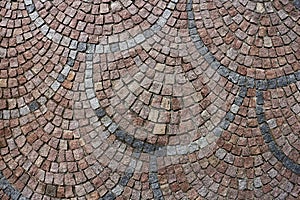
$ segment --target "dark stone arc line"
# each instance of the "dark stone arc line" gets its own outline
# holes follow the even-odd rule
[[[110,134],[113,134],[116,138],[117,139],[128,146],[143,153],[154,154],[157,156],[164,156],[166,153],[166,149],[165,149],[167,146],[149,143],[148,141],[138,139],[128,133],[124,130],[123,130],[119,127],[110,119],[110,121],[107,120],[108,116],[108,115],[104,109],[100,107],[94,111],[99,120],[102,124],[105,118],[104,126],[106,127]],[[234,114],[230,109],[225,115],[222,121],[217,125],[213,131],[214,135],[218,137],[221,135],[222,131],[227,129],[231,121],[232,122],[234,118]],[[246,87],[241,87],[234,100],[232,103],[238,107],[240,107],[247,93],[248,88]]]
[[[261,132],[265,141],[268,145],[271,151],[278,160],[283,163],[284,166],[292,171],[297,174],[300,174],[300,165],[294,162],[289,158],[285,155],[275,142],[270,132],[270,129],[268,125],[265,121],[265,118],[263,108],[263,100],[262,91],[288,86],[290,84],[295,83],[300,80],[300,70],[299,70],[293,74],[287,75],[282,76],[277,78],[266,80],[259,80],[245,76],[243,76],[231,70],[220,64],[204,44],[200,37],[198,32],[197,32],[192,9],[193,0],[188,0],[187,7],[186,7],[188,14],[188,24],[190,35],[198,51],[204,58],[219,74],[227,79],[232,82],[240,86],[243,86],[247,88],[255,88],[257,91],[257,105],[256,112]]]
[[[162,148],[156,145],[149,144],[135,138],[124,131],[118,128],[115,132],[111,132],[116,136],[116,138],[127,145],[132,147],[137,153],[141,153],[141,152],[150,154],[149,179],[150,186],[153,192],[154,198],[156,200],[163,200],[164,198],[160,186],[157,173],[158,169],[157,168],[157,156],[164,156],[162,155],[156,155],[160,153],[159,149]],[[228,111],[219,125],[222,130],[227,130],[229,126],[230,122],[234,121],[234,114],[231,110]],[[124,174],[120,179],[117,185],[126,186],[129,180],[133,175],[133,170],[128,167]],[[235,99],[233,104],[240,107],[246,95],[247,91],[247,87],[241,87],[241,88]],[[104,200],[109,200],[116,199],[117,196],[112,192],[109,192],[103,197],[99,199]],[[101,122],[100,112],[102,117],[107,115],[105,111],[101,107],[95,111]],[[220,136],[222,132],[214,133]],[[133,144],[136,143],[136,145]]]
[[[239,86],[244,86],[248,88],[255,88],[261,90],[273,89],[286,86],[290,84],[295,83],[300,80],[300,69],[292,74],[286,75],[279,77],[271,79],[257,79],[240,74],[232,70],[227,68],[218,61],[205,45],[200,37],[196,27],[194,15],[192,7],[193,3],[193,0],[188,0],[186,8],[188,16],[188,27],[191,38],[195,46],[198,51],[210,65],[213,69],[217,71],[220,75],[230,81]],[[300,2],[299,5],[300,7]]]
[[[12,186],[2,173],[0,170],[0,189],[2,189],[4,193],[8,196],[13,200],[29,200],[26,197],[22,196],[22,194]]]
[[[188,20],[189,24],[190,36],[200,54],[204,56],[205,60],[209,63],[212,68],[217,71],[220,75],[225,77],[233,82],[238,84],[242,88],[239,95],[235,100],[235,102],[240,102],[245,97],[247,88],[251,88],[255,87],[255,80],[252,78],[244,77],[240,75],[235,72],[229,70],[220,64],[215,58],[208,50],[208,48],[204,45],[196,31],[195,25],[193,25],[193,29],[191,31],[191,24],[194,24],[194,16],[192,10],[192,0],[189,0],[186,8],[188,12]],[[109,118],[109,121],[105,125],[109,132],[111,134],[115,135],[117,139],[129,146],[140,151],[144,153],[150,153],[150,154],[154,152],[160,156],[163,156],[166,152],[164,145],[159,145],[150,143],[145,140],[140,140],[129,134],[116,125],[110,118],[107,114],[105,110],[101,107],[94,109],[94,111],[101,122],[105,119]],[[226,115],[219,125],[215,128],[214,133],[216,136],[220,136],[221,132],[222,131],[218,129],[226,129],[229,124],[233,114],[230,110],[226,114]],[[92,60],[93,51],[91,51],[88,57]],[[300,78],[300,69],[299,71],[299,80]],[[240,106],[240,104],[236,103],[236,105]],[[241,97],[242,99],[238,98]]]
[[[164,200],[163,194],[161,190],[160,184],[158,178],[157,159],[156,155],[152,155],[150,156],[149,169],[149,173],[148,178],[149,176],[149,183],[151,188],[153,192],[154,198],[156,200]]]
[[[164,198],[160,186],[157,173],[158,169],[157,168],[157,156],[163,156],[159,150],[164,147],[162,147],[154,144],[150,144],[144,141],[137,139],[133,136],[128,134],[126,131],[122,130],[118,127],[115,131],[110,131],[111,134],[115,135],[118,140],[127,145],[131,147],[140,154],[141,152],[150,154],[149,173],[149,180],[150,186],[153,192],[154,198],[156,200],[163,200]],[[226,114],[218,127],[220,126],[221,130],[214,133],[216,136],[220,136],[223,130],[227,130],[229,126],[230,122],[234,121],[234,114],[230,109]],[[238,107],[240,107],[247,93],[247,87],[241,87],[240,90],[236,96],[233,103]],[[133,175],[133,171],[128,167],[124,174],[120,179],[117,185],[126,186],[129,180]],[[116,199],[117,195],[110,191],[103,196],[100,200],[112,200]],[[94,111],[99,119],[99,121],[107,115],[104,109],[100,108]]]
[[[121,130],[108,116],[105,110],[100,107],[95,110],[96,109],[93,109],[100,122],[105,126],[110,135],[115,135],[116,139],[125,144],[133,148],[133,152],[131,156],[131,160],[126,169],[121,177],[118,182],[111,191],[108,191],[104,196],[99,198],[99,200],[113,200],[122,195],[124,188],[128,183],[130,179],[133,175],[135,171],[135,168],[131,165],[132,159],[139,160],[141,153],[149,153],[153,155],[154,155],[155,150],[158,148],[157,145],[149,144],[144,141],[137,139],[130,135],[125,131]],[[86,62],[92,62],[93,65],[93,54],[86,54]],[[117,192],[113,192],[115,188],[119,188]],[[91,69],[93,73],[93,66]],[[159,187],[159,189],[157,189],[161,192]]]
[[[149,168],[149,180],[150,186],[153,192],[154,198],[156,200],[164,200],[163,194],[160,188],[160,186],[157,174],[157,158],[153,153],[150,157]],[[123,187],[127,186],[128,183],[130,179],[133,175],[134,174],[134,170],[135,169],[130,166],[128,166],[124,173],[124,174],[116,185],[116,187],[119,186]],[[108,192],[102,197],[98,200],[113,200],[122,195],[123,191],[122,191],[118,194],[114,194],[113,190]],[[140,157],[141,152],[140,151],[135,149],[133,153],[133,155],[134,159],[138,160]]]
[[[270,127],[266,121],[264,109],[263,107],[264,103],[263,95],[262,91],[257,90],[256,95],[257,99],[256,108],[256,113],[259,126],[261,133],[265,142],[268,146],[270,150],[277,159],[288,169],[297,174],[300,174],[300,165],[291,160],[281,149],[277,144],[274,139],[271,133]]]
[[[144,153],[154,153],[154,152],[162,147],[156,144],[152,144],[146,141],[138,139],[133,136],[129,134],[125,131],[120,128],[112,121],[111,121],[106,124],[104,122],[104,127],[105,125],[109,132],[109,133],[114,135],[117,139],[128,146],[132,147],[132,148]],[[102,122],[107,119],[108,114],[106,112],[103,108],[99,108],[95,110],[94,111],[100,122]]]

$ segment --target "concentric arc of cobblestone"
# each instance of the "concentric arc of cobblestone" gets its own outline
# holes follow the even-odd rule
[[[4,192],[6,194],[13,200],[28,200],[27,198],[23,197],[21,193],[14,188],[7,180],[3,175],[1,171],[0,172],[0,187]]]
[[[106,111],[102,108],[101,107],[99,101],[96,96],[94,85],[92,80],[93,68],[93,60],[91,59],[92,60],[87,59],[87,67],[85,73],[85,81],[84,79],[86,90],[86,94],[89,100],[91,106],[98,117],[100,122],[106,127],[110,134],[114,134],[118,140],[119,140],[139,151],[147,153],[153,153],[159,146],[148,143],[146,143],[130,135],[125,131],[120,129],[116,123],[107,115]],[[92,58],[92,54],[88,54],[87,58]]]
[[[230,109],[226,114],[224,119],[212,130],[213,135],[208,135],[200,138],[186,145],[162,145],[152,144],[141,140],[136,138],[125,131],[119,128],[117,124],[109,117],[103,108],[101,108],[100,104],[96,96],[95,91],[94,84],[92,83],[93,65],[93,59],[87,61],[87,66],[85,74],[85,80],[86,94],[89,99],[90,105],[94,109],[95,113],[99,118],[99,120],[107,129],[110,133],[115,135],[117,139],[123,142],[137,150],[142,152],[156,155],[161,156],[166,156],[185,155],[202,149],[206,147],[212,143],[207,141],[212,139],[215,141],[219,138],[223,131],[227,129],[230,122],[235,113],[232,113],[234,109],[238,110],[243,101],[243,100],[246,95],[247,91],[247,87],[242,87],[239,92],[234,101]],[[87,58],[92,58],[92,54],[88,54]]]
[[[87,54],[86,58],[86,62],[85,81],[85,90],[91,106],[94,110],[96,115],[99,117],[99,121],[105,126],[110,133],[115,135],[117,139],[134,148],[134,159],[139,159],[140,153],[142,152],[151,154],[151,160],[149,164],[150,171],[149,174],[149,181],[154,194],[155,199],[164,199],[160,190],[157,174],[157,169],[155,151],[161,147],[148,143],[135,138],[119,128],[117,124],[106,114],[105,110],[101,108],[95,93],[94,84],[92,83],[93,65],[93,54]],[[116,186],[101,199],[114,199],[122,194],[124,188],[127,184],[130,178],[133,176],[135,163],[132,159],[131,162]]]
[[[80,52],[95,53],[110,53],[127,50],[145,41],[146,39],[151,37],[163,27],[170,16],[176,5],[179,0],[171,0],[162,14],[157,21],[152,27],[145,31],[136,35],[135,37],[130,38],[125,41],[120,42],[116,43],[100,44],[94,44],[76,41],[61,34],[50,28],[46,23],[39,15],[35,9],[35,6],[32,0],[25,0],[25,5],[30,17],[34,23],[41,31],[46,37],[53,40],[54,42],[59,43],[63,40],[69,41],[65,43],[65,46]]]
[[[226,78],[230,81],[237,85],[249,88],[255,88],[260,90],[275,89],[273,88],[283,87],[300,80],[300,70],[296,71],[292,74],[288,75],[283,75],[283,76],[267,80],[258,80],[254,78],[245,76],[238,73],[232,70],[227,68],[219,62],[204,44],[197,31],[194,19],[194,14],[192,8],[193,0],[188,0],[187,7],[189,26],[190,35],[194,43],[200,54],[201,54],[214,70],[216,70],[222,76]]]
[[[241,75],[227,68],[217,61],[215,57],[209,51],[207,47],[205,46],[197,32],[194,20],[194,15],[192,10],[192,6],[193,0],[189,0],[187,5],[187,9],[189,20],[189,24],[190,34],[193,41],[199,52],[211,65],[210,65],[213,69],[217,70],[219,74],[235,84],[249,88],[255,88],[257,91],[257,113],[260,124],[260,129],[265,141],[268,145],[271,151],[279,161],[283,163],[287,168],[298,174],[300,173],[300,165],[294,162],[286,156],[278,146],[274,140],[270,132],[270,128],[264,119],[263,104],[263,100],[262,91],[269,89],[281,88],[290,84],[295,83],[300,80],[300,70],[294,73],[287,76],[285,75],[274,79],[266,80],[258,80]]]
[[[7,120],[13,118],[14,118],[11,113],[20,113],[20,116],[16,116],[19,117],[26,116],[28,113],[33,112],[39,109],[39,108],[47,103],[47,99],[51,99],[51,98],[54,94],[61,86],[61,85],[65,80],[74,64],[74,59],[68,57],[68,63],[64,66],[62,71],[58,74],[58,78],[55,80],[53,82],[47,90],[46,93],[48,95],[42,95],[37,99],[36,99],[20,108],[13,109],[7,110],[1,110],[0,113],[0,119],[4,119]]]
[[[287,155],[284,154],[282,150],[276,143],[271,133],[271,131],[269,125],[266,120],[265,116],[264,107],[264,98],[262,92],[263,91],[257,91],[256,95],[257,99],[256,111],[257,117],[262,135],[263,135],[264,141],[268,144],[269,148],[274,155],[279,161],[283,163],[284,166],[292,171],[297,174],[300,174],[300,164],[296,163],[290,159]]]
[[[150,28],[131,37],[125,41],[100,43],[95,44],[72,39],[51,28],[46,22],[35,7],[33,0],[25,0],[25,7],[32,22],[30,29],[37,29],[45,36],[44,40],[49,40],[64,48],[67,47],[70,52],[67,57],[67,62],[52,83],[48,84],[48,90],[38,98],[27,102],[25,106],[20,108],[0,110],[0,126],[7,127],[10,119],[13,124],[19,116],[24,121],[28,114],[32,119],[32,113],[40,115],[39,109],[43,115],[48,101],[52,100],[53,96],[60,91],[66,78],[73,69],[77,72],[79,82],[74,82],[74,88],[68,90],[82,96],[76,100],[87,101],[83,103],[84,109],[95,113],[85,113],[86,119],[79,121],[83,126],[81,131],[87,131],[78,135],[80,144],[89,159],[96,159],[97,164],[102,158],[96,154],[106,149],[108,144],[123,144],[121,151],[127,151],[119,159],[117,155],[112,155],[112,162],[120,161],[124,155],[130,158],[122,163],[125,171],[113,171],[116,176],[101,185],[105,192],[98,188],[94,191],[88,187],[80,191],[79,198],[109,199],[122,199],[124,195],[129,198],[126,193],[144,189],[153,196],[146,198],[163,199],[167,198],[174,199],[222,199],[255,198],[296,199],[300,193],[300,186],[299,182],[300,166],[295,160],[295,152],[299,154],[299,148],[295,139],[298,130],[292,130],[289,135],[278,138],[278,130],[274,133],[274,129],[279,123],[285,125],[281,118],[275,119],[271,118],[272,106],[276,107],[279,102],[286,109],[286,103],[291,107],[273,116],[283,115],[288,124],[297,129],[300,111],[298,93],[300,86],[300,69],[281,74],[269,79],[254,78],[240,73],[231,69],[220,61],[215,53],[216,49],[206,46],[197,29],[197,15],[192,6],[200,1],[171,0],[156,21]],[[185,31],[197,49],[187,60],[199,57],[209,64],[208,68],[212,74],[216,73],[228,81],[228,85],[237,86],[228,110],[217,125],[214,124],[209,134],[195,138],[187,145],[177,145],[152,143],[139,139],[119,126],[101,105],[97,97],[93,75],[95,74],[93,56],[119,56],[123,54],[133,54],[134,49],[149,43],[152,38],[167,41],[169,29]],[[9,152],[13,156],[7,156],[9,149],[5,137],[0,137],[0,163],[6,166],[0,166],[0,197],[15,199],[26,199],[21,192],[28,196],[34,197],[35,191],[17,191],[18,187],[23,188],[15,182],[21,176],[19,172],[8,168],[18,166],[18,159],[21,164],[24,157],[13,157],[18,154],[19,149]],[[46,198],[54,197],[58,191],[52,179],[53,186],[47,183],[44,189],[36,188],[38,196]],[[295,8],[300,9],[300,0],[287,1],[274,0],[274,4],[279,3],[287,5],[286,9],[291,10]],[[277,99],[273,101],[263,96],[276,89],[280,90],[277,95],[287,96],[282,101]],[[249,7],[256,5],[257,12],[262,13],[269,7],[263,8],[265,1],[250,1]],[[285,153],[289,150],[282,149],[283,139],[294,141],[288,148],[294,148],[291,158]],[[147,165],[148,170],[141,180],[137,180],[142,170],[138,169],[137,160]],[[5,57],[8,52],[3,47],[8,44],[0,43],[0,58]],[[240,127],[247,127],[252,132],[253,136],[238,132]],[[160,52],[159,43],[155,43],[153,49],[159,53],[166,54],[165,49]],[[20,149],[23,142],[21,137],[13,136],[10,140],[16,139]],[[103,139],[103,144],[97,144],[92,141],[95,137]],[[258,146],[258,151],[243,150],[244,146],[251,148]],[[139,192],[132,194],[131,198],[143,198]],[[30,174],[26,168],[24,174],[31,176],[36,180],[35,174]],[[79,71],[74,63],[83,61]],[[248,8],[247,1],[240,0],[239,3]],[[249,120],[256,118],[258,125],[253,121],[247,126],[249,114]],[[47,164],[43,163],[41,171],[46,172]],[[90,174],[82,174],[88,178],[87,183],[91,183]],[[229,15],[234,15],[235,10],[228,9]],[[178,28],[177,19],[184,21]],[[15,25],[9,24],[10,27],[19,26],[17,21]],[[108,156],[104,155],[103,160],[107,161]],[[12,7],[16,8],[16,3],[12,2]],[[113,153],[117,152],[121,154],[117,149],[113,149]],[[139,67],[138,61],[132,64]],[[284,19],[285,13],[279,13]],[[51,119],[48,124],[54,125]],[[108,164],[104,167],[111,170]],[[227,7],[226,1],[221,1]],[[176,36],[176,41],[182,38]],[[255,145],[251,139],[256,139]],[[20,169],[26,165],[20,164]],[[103,154],[110,154],[109,150]],[[11,113],[20,113],[18,116]],[[29,122],[35,123],[31,118]],[[262,134],[257,138],[257,133]],[[299,61],[299,57],[293,59]],[[86,126],[86,123],[94,123]],[[144,59],[138,56],[140,60]]]

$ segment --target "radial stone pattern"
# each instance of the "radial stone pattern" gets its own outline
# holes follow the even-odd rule
[[[300,0],[294,0],[134,0],[76,0],[0,0],[0,199],[155,199],[298,199],[300,193]]]

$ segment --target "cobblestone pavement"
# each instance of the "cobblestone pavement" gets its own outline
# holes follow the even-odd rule
[[[298,199],[300,192],[300,0],[200,0],[81,0],[0,0],[0,199],[220,199]]]

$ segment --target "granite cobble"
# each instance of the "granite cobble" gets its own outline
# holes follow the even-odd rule
[[[299,90],[300,86],[299,55],[299,19],[300,5],[298,0],[250,1],[195,0],[145,1],[69,1],[24,0],[24,1],[0,1],[0,199],[259,199],[297,199],[300,191],[299,179],[300,169],[299,157],[300,145],[298,140],[300,125]]]

